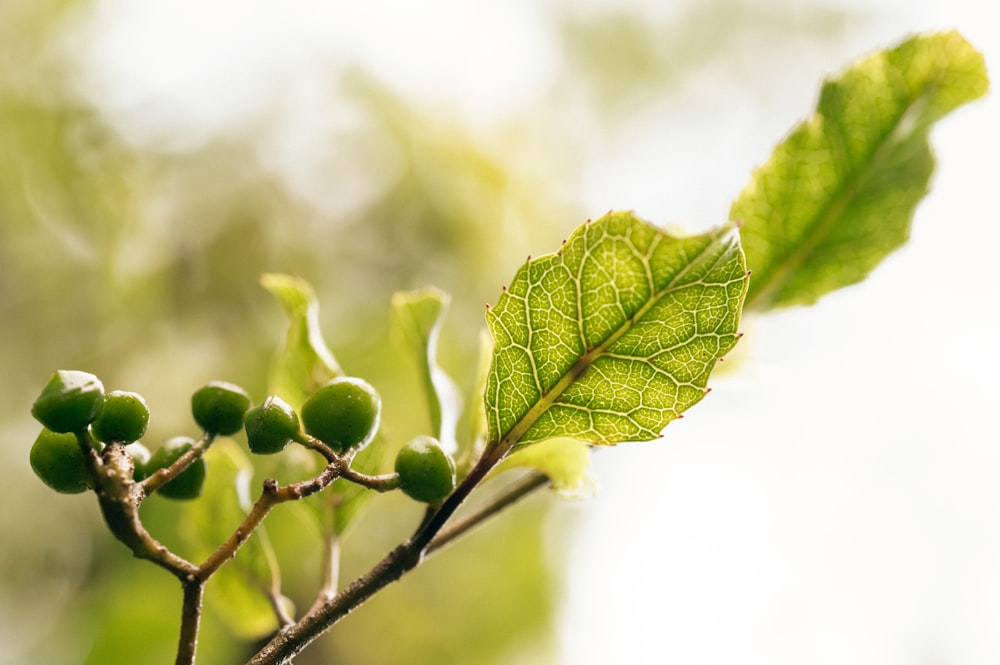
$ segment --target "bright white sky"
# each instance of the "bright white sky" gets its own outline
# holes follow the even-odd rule
[[[1000,394],[1000,364],[990,339],[997,329],[998,229],[996,208],[1000,115],[995,96],[962,110],[934,133],[940,164],[931,195],[918,212],[912,242],[863,285],[828,297],[817,307],[746,322],[740,358],[729,375],[716,378],[712,395],[669,429],[663,442],[604,451],[595,458],[600,493],[595,499],[560,507],[553,519],[572,519],[571,542],[555,546],[569,559],[560,664],[675,663],[686,665],[991,665],[1000,662],[1000,443],[994,416]],[[92,60],[80,63],[96,99],[135,141],[184,147],[280,109],[289,114],[281,164],[294,165],[316,122],[352,124],[350,116],[318,119],[322,74],[361,64],[400,92],[429,105],[449,106],[467,125],[480,130],[537,104],[560,76],[561,58],[548,33],[555,12],[604,10],[622,3],[460,1],[237,3],[214,0],[104,0]],[[719,63],[664,108],[641,109],[627,124],[587,142],[582,181],[575,184],[583,208],[595,213],[629,206],[648,219],[705,226],[722,218],[749,171],[814,100],[821,76],[860,54],[917,30],[958,27],[1000,72],[1000,10],[993,0],[864,1],[856,3],[868,16],[839,41],[811,45],[790,33],[788,45],[754,54],[760,61]],[[685,4],[632,0],[631,4],[662,18]],[[794,13],[797,0],[773,0],[773,6]]]

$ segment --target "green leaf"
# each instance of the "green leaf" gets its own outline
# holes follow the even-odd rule
[[[696,236],[677,237],[622,211],[577,228],[559,252],[531,260],[521,267],[495,307],[488,311],[487,322],[496,343],[485,398],[490,445],[506,451],[514,446],[556,437],[569,437],[596,444],[657,439],[665,426],[704,396],[709,373],[737,341],[740,314],[747,287],[747,271],[735,228],[727,225]]]
[[[456,431],[461,405],[461,396],[455,383],[437,363],[436,354],[439,332],[450,303],[450,296],[439,289],[429,287],[418,290],[394,293],[392,301],[397,326],[416,360],[428,405],[432,433],[441,443],[443,448],[453,455],[457,450]]]
[[[281,274],[266,274],[261,277],[261,284],[276,297],[283,307],[289,319],[289,327],[285,345],[275,358],[269,383],[269,392],[280,396],[297,410],[309,395],[328,381],[344,373],[324,340],[318,323],[319,308],[313,289],[304,279]],[[343,532],[360,509],[373,493],[345,480],[336,480],[326,491],[300,502],[303,509],[298,514],[312,520],[323,537]],[[319,459],[316,455],[294,448],[284,451],[272,464],[272,468],[286,466],[293,472],[308,471],[313,474],[319,467]],[[364,472],[373,472],[381,462],[383,446],[376,440],[356,455],[352,466]]]
[[[328,501],[333,508],[332,531],[338,536],[343,534],[362,508],[377,493],[358,484],[340,478],[333,482],[329,489],[316,497],[320,501]],[[350,466],[359,472],[371,475],[378,473],[385,455],[386,445],[379,434],[376,439],[356,453]]]
[[[533,445],[520,447],[489,472],[491,476],[516,468],[531,468],[544,474],[549,478],[553,490],[566,497],[576,497],[590,494],[593,489],[593,480],[590,473],[591,465],[591,447],[586,443],[570,438],[561,437],[544,440]]]
[[[280,396],[294,408],[298,409],[308,396],[327,381],[344,374],[339,365],[323,339],[318,320],[318,305],[312,288],[306,281],[292,276],[280,274],[263,274],[260,283],[277,299],[284,309],[289,320],[289,326],[284,346],[274,359],[269,381],[269,393]]]
[[[249,510],[252,503],[249,484],[253,471],[250,461],[240,446],[230,439],[224,438],[216,441],[204,455],[209,469],[201,496],[198,500],[178,504],[178,521],[183,526],[181,533],[199,560],[204,560],[231,535]],[[262,525],[243,545],[235,557],[216,572],[212,579],[212,592],[206,596],[206,604],[236,633],[248,638],[257,638],[274,630],[277,626],[275,614],[264,591],[278,584],[277,564]]]
[[[861,281],[888,254],[907,240],[914,210],[927,191],[935,162],[927,138],[933,123],[961,105],[983,95],[989,87],[983,58],[956,31],[910,38],[894,48],[866,57],[823,85],[815,114],[795,128],[758,170],[732,207],[729,218],[742,221],[741,235],[749,266],[753,273],[746,307],[761,309],[811,303],[830,291]]]
[[[462,419],[466,426],[464,435],[466,444],[460,447],[459,455],[455,458],[459,479],[463,478],[485,448],[488,431],[488,427],[483,400],[468,400]],[[494,347],[492,338],[487,330],[481,328],[479,336],[479,351],[476,362],[476,373],[471,395],[485,395]]]

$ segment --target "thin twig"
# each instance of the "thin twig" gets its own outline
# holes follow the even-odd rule
[[[370,570],[328,601],[314,608],[293,625],[282,630],[249,661],[247,665],[284,665],[333,625],[385,587],[398,579],[421,563],[426,549],[434,537],[473,490],[505,455],[507,450],[497,447],[486,451],[455,491],[426,519],[409,539],[394,549]]]
[[[425,551],[425,556],[429,556],[485,521],[534,492],[550,485],[550,479],[545,475],[538,472],[532,472],[509,485],[483,505],[450,523],[447,527],[442,528],[428,545]]]

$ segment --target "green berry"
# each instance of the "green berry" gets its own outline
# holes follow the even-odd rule
[[[244,424],[250,451],[259,454],[272,454],[280,452],[299,433],[299,419],[293,408],[278,396],[269,396],[263,404],[254,407],[247,411],[244,417]]]
[[[103,407],[92,425],[92,432],[97,439],[105,443],[118,442],[128,443],[138,441],[145,433],[149,420],[149,409],[143,397],[137,393],[122,391],[113,391],[105,394]]]
[[[441,500],[451,493],[456,484],[456,468],[453,458],[445,452],[435,438],[428,436],[417,436],[400,450],[395,461],[395,471],[399,475],[400,489],[409,496],[418,501],[430,503]]]
[[[370,442],[378,428],[381,409],[381,400],[374,388],[363,379],[350,377],[339,377],[321,387],[305,401],[301,410],[302,423],[308,433],[324,442],[339,453],[362,448]]]
[[[194,419],[209,434],[231,435],[243,428],[243,416],[251,405],[250,395],[242,388],[229,382],[214,381],[199,389],[192,395],[192,411]]]
[[[132,459],[134,466],[133,479],[138,482],[145,479],[150,474],[149,467],[151,457],[151,453],[145,445],[139,442],[134,442],[125,446],[125,450]]]
[[[47,429],[43,429],[32,446],[29,455],[29,461],[34,473],[47,485],[59,493],[72,494],[84,492],[92,486],[90,476],[87,470],[83,453],[74,434],[68,433],[57,433]]]
[[[173,479],[160,487],[156,492],[167,498],[184,500],[197,498],[200,494],[204,484],[206,473],[205,459],[199,457],[186,469]],[[195,444],[194,440],[183,436],[179,436],[171,439],[153,453],[146,468],[148,476],[171,465]]]
[[[81,431],[94,421],[102,407],[104,398],[104,389],[100,380],[93,374],[72,370],[59,370],[53,374],[32,407],[31,414],[49,430],[56,433],[63,433]]]

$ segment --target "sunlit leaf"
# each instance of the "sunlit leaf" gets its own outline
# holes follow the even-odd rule
[[[478,399],[467,400],[462,419],[465,426],[463,430],[464,441],[456,458],[456,463],[459,479],[464,476],[485,447],[488,431],[488,426],[483,401]],[[487,329],[480,329],[479,349],[475,379],[470,395],[484,395],[495,345]]]
[[[450,303],[450,295],[438,289],[429,287],[413,291],[395,293],[392,300],[396,323],[417,363],[428,406],[432,434],[439,439],[444,449],[453,455],[457,450],[456,431],[461,405],[461,397],[455,383],[437,363],[436,356],[439,332]]]
[[[613,213],[577,229],[558,252],[532,260],[521,267],[495,307],[488,312],[487,321],[496,343],[486,391],[486,409],[490,442],[502,448],[557,437],[569,437],[597,444],[656,439],[667,424],[705,396],[707,378],[721,357],[736,344],[741,309],[747,286],[747,273],[736,230],[731,225],[688,237],[676,237],[626,212]]]
[[[317,302],[312,288],[306,281],[292,276],[279,274],[266,274],[261,276],[261,283],[280,303],[288,316],[289,324],[286,340],[283,348],[274,359],[269,382],[269,393],[279,395],[297,410],[308,396],[323,384],[343,373],[333,354],[326,345],[319,326]]]
[[[593,489],[593,480],[590,473],[591,465],[591,448],[589,444],[570,438],[551,438],[532,445],[520,447],[492,470],[491,475],[517,468],[531,468],[544,474],[549,478],[553,490],[566,497],[575,497],[589,495]]]
[[[289,319],[288,335],[284,346],[274,360],[269,392],[282,396],[297,409],[319,386],[344,373],[326,344],[318,323],[319,309],[312,287],[303,279],[281,274],[264,274],[260,281],[281,303]],[[342,533],[372,493],[344,480],[337,480],[325,491],[302,502],[304,510],[299,514],[311,516],[321,532]],[[319,456],[294,448],[283,452],[277,463],[314,472],[319,468]],[[357,454],[353,462],[355,468],[364,472],[374,472],[381,462],[381,446],[375,441]]]
[[[907,240],[914,210],[926,193],[935,162],[927,139],[932,124],[954,109],[986,93],[988,83],[983,58],[956,31],[911,38],[896,47],[864,58],[823,85],[815,114],[795,128],[758,170],[732,207],[730,217],[743,223],[741,236],[753,277],[746,307],[760,309],[813,302],[830,291],[861,281],[884,257]]]

